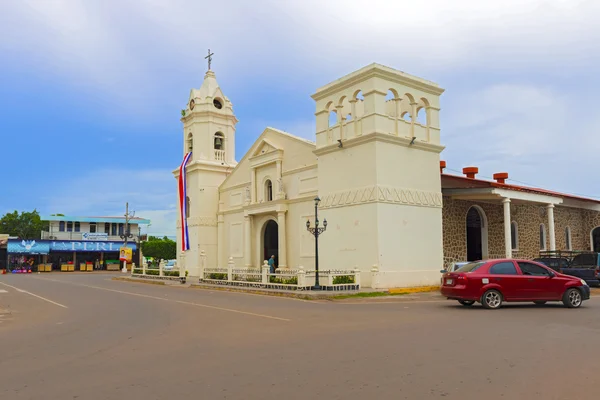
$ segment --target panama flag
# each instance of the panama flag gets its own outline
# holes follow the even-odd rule
[[[187,213],[187,196],[186,173],[186,166],[192,154],[191,151],[185,155],[182,163],[179,168],[179,178],[178,182],[180,214],[181,225],[182,249],[184,252],[190,248],[189,243],[188,226],[186,217]]]

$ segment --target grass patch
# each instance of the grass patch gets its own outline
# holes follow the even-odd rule
[[[361,293],[349,294],[345,295],[333,296],[330,298],[335,299],[361,298],[372,298],[381,297],[396,296],[410,294],[409,292],[394,293],[384,292],[362,292]]]

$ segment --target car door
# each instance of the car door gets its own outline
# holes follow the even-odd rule
[[[488,269],[490,283],[498,284],[505,300],[510,301],[520,300],[524,296],[522,294],[524,286],[523,276],[519,274],[515,264],[513,261],[499,261],[490,266],[489,271]]]
[[[519,270],[520,268],[522,274],[526,279],[526,291],[528,300],[546,300],[559,299],[561,295],[562,283],[559,279],[555,279],[553,274],[549,269],[530,262],[518,262]]]

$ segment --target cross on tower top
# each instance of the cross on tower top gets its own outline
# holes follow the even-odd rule
[[[212,57],[214,54],[215,53],[211,53],[210,49],[208,49],[208,55],[204,58],[208,60],[208,70],[211,70],[211,67]]]

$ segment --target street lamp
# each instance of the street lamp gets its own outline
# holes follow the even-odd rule
[[[315,285],[313,289],[317,290],[321,289],[319,282],[319,266],[318,243],[318,239],[321,234],[326,230],[327,226],[327,222],[326,218],[323,222],[323,227],[319,228],[318,211],[318,206],[320,202],[320,198],[318,196],[314,199],[315,207],[315,226],[314,228],[310,226],[310,222],[311,221],[307,220],[306,225],[307,229],[310,233],[314,235],[315,239]]]

